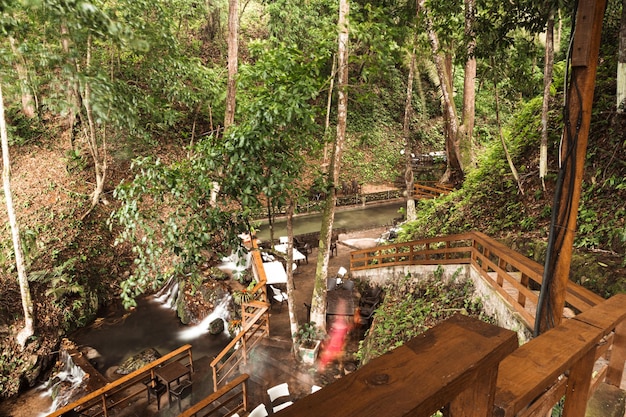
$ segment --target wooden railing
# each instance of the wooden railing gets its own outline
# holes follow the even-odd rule
[[[179,417],[199,417],[222,416],[230,416],[236,413],[248,410],[248,388],[247,383],[249,378],[249,374],[241,374],[224,386],[183,412]],[[229,411],[225,415],[223,408]]]
[[[494,417],[514,417],[545,416],[552,407],[564,397],[563,417],[584,416],[588,399],[602,381],[618,388],[623,376],[626,354],[626,294],[619,294],[597,306],[565,322],[523,345],[501,362],[495,398]]]
[[[601,382],[618,387],[623,377],[626,354],[626,294],[619,294],[550,330],[518,348],[515,333],[464,317],[455,316],[394,350],[371,361],[356,371],[313,394],[304,397],[276,415],[282,417],[314,417],[328,415],[340,415],[344,417],[389,417],[402,416],[427,417],[444,407],[449,417],[545,417],[553,407],[564,398],[562,417],[584,417],[589,396]]]
[[[121,408],[128,404],[129,400],[139,395],[146,395],[147,386],[142,383],[149,378],[155,378],[154,369],[167,363],[184,360],[193,373],[193,362],[191,349],[191,345],[185,345],[169,353],[145,366],[140,369],[118,379],[66,406],[52,413],[47,417],[57,417],[74,412],[79,413],[84,413],[93,417],[102,415],[106,417],[112,409]]]
[[[439,197],[441,195],[450,193],[454,188],[448,185],[436,182],[428,185],[424,182],[417,183],[417,181],[414,185],[414,198],[419,199],[427,199]]]
[[[263,338],[269,336],[269,318],[267,317],[268,305],[269,304],[257,301],[250,301],[252,302],[242,304],[242,316],[247,318],[247,321],[242,320],[242,329],[220,353],[215,357],[211,363],[213,378],[214,389],[216,390],[224,383],[237,374],[240,365],[247,363],[248,355],[251,349],[255,347]]]
[[[352,271],[409,265],[471,264],[478,273],[500,294],[507,300],[523,320],[529,329],[534,329],[535,314],[538,301],[538,291],[541,286],[543,274],[543,266],[511,249],[499,242],[479,232],[469,233],[433,238],[410,242],[392,244],[351,252],[350,270]],[[605,300],[601,297],[570,281],[567,288],[566,303],[577,312],[583,312]]]
[[[495,385],[498,372],[498,364],[518,346],[516,333],[458,314],[393,350],[372,360],[358,370],[325,387],[321,390],[298,401],[275,415],[285,417],[341,416],[346,417],[429,417],[442,408],[447,406],[450,416],[480,417],[489,416],[493,407]]]
[[[254,299],[247,303],[242,303],[241,310],[242,321],[241,330],[221,352],[211,362],[213,377],[214,389],[216,390],[236,374],[241,364],[246,364],[250,350],[256,346],[263,338],[269,336],[269,304],[267,300],[266,285],[266,278],[261,256],[256,246],[257,241],[253,240],[252,245],[253,268],[257,283],[251,291]]]

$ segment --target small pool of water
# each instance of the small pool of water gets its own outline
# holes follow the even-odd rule
[[[374,228],[379,226],[392,225],[395,218],[400,217],[399,210],[405,206],[404,202],[396,202],[391,203],[370,205],[363,207],[339,210],[335,212],[334,225],[334,229],[344,228],[348,230],[354,230]],[[297,235],[318,232],[321,227],[322,216],[319,212],[315,214],[305,215],[294,217],[294,235]],[[274,237],[283,236],[287,235],[286,224],[286,219],[278,219],[274,225]],[[262,240],[269,240],[270,236],[269,226],[265,220],[257,233],[257,237]]]

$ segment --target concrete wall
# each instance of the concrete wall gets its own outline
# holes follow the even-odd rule
[[[444,272],[442,278],[448,281],[457,273],[457,280],[472,280],[475,288],[474,295],[482,300],[484,313],[493,318],[498,326],[514,331],[518,334],[518,339],[520,344],[526,343],[533,335],[508,302],[496,291],[492,288],[491,284],[484,280],[480,274],[469,264],[460,265],[411,265],[360,270],[351,272],[352,277],[368,281],[370,285],[385,286],[388,282],[400,279],[410,273],[413,279],[420,281],[432,278],[436,269],[442,268]]]

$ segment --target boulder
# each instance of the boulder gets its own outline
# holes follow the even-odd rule
[[[224,324],[224,320],[220,318],[218,318],[210,322],[209,329],[209,333],[213,335],[221,334],[224,330],[225,326]]]
[[[124,361],[118,368],[115,372],[119,374],[125,375],[137,370],[154,361],[162,356],[156,349],[152,348],[147,348],[137,354],[132,356]]]

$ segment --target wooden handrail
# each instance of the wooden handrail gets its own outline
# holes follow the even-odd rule
[[[626,294],[619,294],[567,321],[518,348],[515,334],[507,330],[489,327],[484,323],[465,317],[455,316],[386,354],[374,359],[356,371],[319,391],[303,398],[275,415],[282,417],[314,417],[326,415],[340,415],[346,417],[410,416],[427,417],[446,406],[449,416],[488,417],[527,417],[544,416],[565,396],[563,417],[584,417],[588,399],[599,381],[619,387],[623,375],[626,358]],[[607,371],[596,367],[596,360],[610,350]]]
[[[198,402],[177,417],[197,417],[197,413],[203,412],[202,417],[217,415],[221,408],[227,405],[230,413],[248,410],[247,389],[247,383],[250,375],[243,373],[224,386]],[[233,406],[228,405],[239,398],[240,395],[242,400]],[[210,410],[204,410],[212,405],[214,408]],[[241,385],[241,391],[236,391]]]
[[[438,197],[443,194],[449,194],[453,189],[452,187],[445,184],[435,182],[431,186],[418,183],[414,183],[414,197],[419,199],[420,198],[434,198]]]
[[[374,359],[356,371],[314,393],[303,398],[275,415],[283,417],[312,417],[323,416],[364,417],[428,417],[447,405],[452,416],[483,417],[489,416],[493,408],[494,393],[499,362],[517,348],[518,342],[514,332],[493,326],[473,318],[458,314],[398,347]]]
[[[252,262],[253,270],[257,283],[250,291],[254,299],[247,303],[241,303],[242,329],[220,353],[211,362],[213,376],[214,390],[218,389],[220,383],[226,380],[236,370],[239,363],[246,362],[249,351],[260,341],[262,336],[269,336],[269,318],[268,314],[269,306],[266,285],[267,280],[261,256],[256,239],[252,239],[251,243],[252,249]],[[252,309],[252,314],[247,310]],[[248,343],[251,339],[253,343]]]
[[[379,246],[351,252],[350,270],[355,271],[405,265],[470,264],[502,297],[508,301],[519,314],[528,328],[533,330],[538,294],[532,289],[541,287],[543,276],[543,266],[480,232],[470,232],[461,234]],[[566,303],[581,313],[603,302],[603,298],[573,282],[569,282],[566,298]]]
[[[626,294],[618,294],[599,305],[567,321],[525,344],[501,362],[497,385],[494,415],[499,417],[543,415],[565,395],[564,416],[574,415],[583,416],[588,397],[597,385],[597,379],[603,379],[609,384],[619,387],[626,357]],[[594,378],[594,364],[601,355],[597,352],[605,352],[611,348],[611,353],[607,371],[600,369]]]
[[[246,363],[248,354],[251,349],[258,344],[261,338],[269,335],[269,321],[267,317],[267,313],[269,306],[267,303],[258,303],[259,307],[256,307],[256,312],[235,337],[213,360],[211,364],[213,375],[214,388],[217,390],[221,383],[234,373],[240,363]],[[251,303],[246,305],[255,308]],[[227,355],[232,352],[230,356]]]
[[[114,381],[68,405],[48,415],[48,417],[58,417],[70,412],[79,406],[83,409],[93,407],[100,403],[104,409],[98,413],[108,417],[108,410],[114,407],[121,402],[118,401],[112,404],[108,404],[106,400],[111,397],[114,393],[124,390],[138,383],[149,375],[153,377],[155,368],[173,360],[180,360],[180,355],[186,355],[188,359],[191,370],[193,373],[193,363],[191,351],[191,345],[187,344],[169,353],[137,370]],[[145,386],[141,390],[129,395],[133,397],[140,394],[146,390]],[[129,397],[124,398],[126,401]]]

